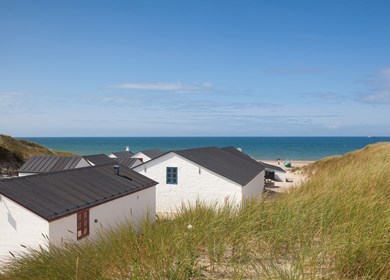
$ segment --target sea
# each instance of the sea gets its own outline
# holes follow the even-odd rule
[[[390,142],[390,137],[23,137],[23,139],[39,143],[51,149],[56,150],[67,151],[82,155],[96,154],[101,153],[108,154],[119,151],[124,151],[127,146],[134,152],[151,149],[158,149],[165,151],[211,146],[223,147],[230,146],[240,148],[246,153],[256,159],[269,160],[281,159],[282,160],[317,160],[328,156],[337,155],[341,155],[364,147],[367,145],[379,142]]]

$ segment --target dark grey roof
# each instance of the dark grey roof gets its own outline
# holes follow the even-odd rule
[[[258,164],[258,162],[254,159],[248,155],[240,151],[236,148],[232,146],[228,147],[221,148],[221,149],[234,155],[248,161],[253,163]]]
[[[94,154],[96,155],[91,155],[83,156],[85,159],[91,162],[96,166],[103,165],[111,163],[113,163],[116,161],[113,159],[108,157],[107,155],[103,154]]]
[[[26,163],[22,165],[18,172],[25,173],[43,173],[57,171],[66,170],[75,168],[78,163],[83,159],[79,156],[32,156]]]
[[[286,171],[282,168],[281,167],[266,163],[260,161],[261,164],[264,165],[265,168],[268,169],[269,169],[282,172],[286,173]]]
[[[134,154],[134,153],[127,151],[121,151],[119,152],[115,152],[111,153],[114,155],[118,158],[131,158]]]
[[[209,147],[205,148],[198,148],[183,150],[171,151],[182,156],[208,169],[229,179],[242,185],[245,185],[261,172],[265,168],[261,165],[256,163],[235,155],[231,153],[215,147]]]
[[[261,161],[257,161],[248,155],[238,150],[237,148],[231,146],[229,147],[220,148],[223,150],[233,154],[243,159],[250,161],[250,162],[259,164],[264,166],[264,168],[275,170],[283,172],[287,172],[281,168],[277,166],[265,163]]]
[[[156,149],[152,150],[149,150],[139,151],[152,159],[160,156],[166,153]]]
[[[126,167],[131,168],[133,165],[138,159],[136,158],[116,158],[118,159],[114,159],[118,162],[123,165],[128,166]]]
[[[151,187],[158,183],[124,166],[120,170],[120,175],[116,175],[113,170],[113,164],[101,166],[86,167],[64,171],[55,172],[22,177],[0,181],[0,193],[26,208],[49,221],[71,214],[83,209],[89,208],[120,197]]]

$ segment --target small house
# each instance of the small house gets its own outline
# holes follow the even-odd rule
[[[226,150],[215,147],[208,147],[204,148],[199,148],[171,151],[149,160],[144,163],[132,169],[160,183],[156,188],[156,212],[173,212],[184,203],[192,205],[199,201],[209,204],[213,204],[222,205],[227,202],[238,204],[249,198],[254,197],[263,192],[264,186],[264,166],[249,157],[242,156]]]
[[[48,243],[57,244],[64,242],[77,242],[81,240],[95,237],[98,231],[113,228],[123,221],[132,222],[136,227],[143,218],[155,219],[155,190],[156,182],[124,166],[108,164],[108,165],[81,168],[4,180],[0,180],[0,261],[23,252],[26,247],[36,249],[41,246],[45,247]]]

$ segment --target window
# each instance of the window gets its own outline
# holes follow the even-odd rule
[[[177,184],[178,180],[178,178],[177,167],[167,167],[166,172],[166,183],[169,184]]]
[[[89,235],[89,209],[87,209],[85,210],[79,211],[77,214],[77,240],[79,240]]]

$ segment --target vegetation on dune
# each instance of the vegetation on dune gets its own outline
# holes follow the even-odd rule
[[[0,134],[0,174],[4,173],[8,173],[9,175],[13,175],[19,167],[31,157],[35,155],[48,155],[67,156],[76,155],[72,153],[52,150],[33,142],[29,141],[16,139],[10,136]]]
[[[10,136],[0,134],[0,147],[5,150],[7,150],[15,155],[16,158],[22,163],[26,161],[31,157],[35,155],[52,155],[63,156],[76,155],[69,152],[55,151],[57,150],[51,150],[39,144],[29,141],[24,140],[16,139]]]
[[[300,187],[284,195],[269,197],[265,196],[247,203],[241,207],[227,206],[223,208],[207,207],[200,203],[194,208],[185,207],[171,219],[160,218],[155,224],[145,221],[138,235],[130,225],[124,224],[117,230],[104,233],[101,238],[82,244],[67,244],[60,247],[51,247],[50,251],[34,252],[8,264],[0,279],[200,279],[246,279],[390,279],[390,143],[379,143],[344,156],[327,158],[304,168],[310,178]]]

